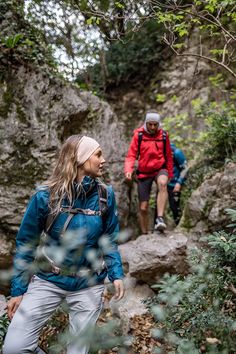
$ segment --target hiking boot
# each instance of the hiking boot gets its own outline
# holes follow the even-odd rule
[[[166,228],[167,227],[164,221],[163,217],[157,217],[156,220],[155,224],[154,229],[160,231],[164,231]]]

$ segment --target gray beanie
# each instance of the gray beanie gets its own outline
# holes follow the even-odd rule
[[[152,121],[160,123],[161,118],[159,114],[155,112],[147,112],[145,119],[145,123]]]
[[[145,121],[143,126],[145,131],[148,132],[147,126],[146,123],[151,122],[155,122],[159,123],[159,127],[162,125],[160,124],[161,118],[159,114],[155,112],[147,112],[146,114]]]

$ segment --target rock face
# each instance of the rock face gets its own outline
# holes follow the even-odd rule
[[[156,283],[164,273],[168,272],[171,274],[175,273],[184,274],[188,273],[188,265],[186,261],[187,243],[187,237],[181,233],[174,233],[164,236],[155,234],[143,235],[139,237],[134,241],[131,241],[123,245],[119,246],[119,248],[123,261],[126,272],[137,279],[151,285]]]
[[[133,129],[143,124],[146,110],[154,109],[158,111],[163,119],[168,118],[173,118],[173,124],[170,124],[174,132],[176,128],[176,123],[179,115],[182,115],[182,120],[186,118],[186,123],[190,124],[193,129],[201,129],[205,125],[201,119],[196,119],[193,107],[191,101],[197,99],[204,103],[208,102],[213,99],[217,101],[219,97],[216,89],[209,83],[209,77],[212,73],[212,68],[208,61],[202,61],[192,57],[179,57],[175,55],[169,55],[167,59],[164,52],[162,60],[152,67],[152,79],[146,84],[137,85],[123,90],[123,94],[118,99],[111,94],[109,98],[109,101],[127,128],[127,136],[130,141]],[[198,44],[199,34],[194,29],[185,45],[186,52],[199,53]],[[186,137],[192,134],[192,128],[185,131]],[[171,129],[169,132],[171,138]]]
[[[5,296],[1,295],[0,296],[0,317],[4,315],[6,312],[6,304],[7,304]]]
[[[12,81],[8,80],[7,85],[0,86],[0,105],[1,119],[0,123],[1,151],[0,157],[1,163],[1,176],[0,183],[4,198],[0,207],[3,222],[9,223],[13,227],[19,223],[19,202],[23,204],[36,184],[42,182],[49,172],[53,163],[58,148],[68,135],[77,134],[87,134],[95,138],[101,143],[108,165],[106,178],[111,181],[116,174],[116,182],[123,167],[115,161],[123,160],[124,154],[124,148],[122,148],[122,126],[118,122],[117,118],[108,105],[89,93],[81,91],[77,88],[58,79],[52,79],[43,76],[43,72],[28,72],[22,67],[12,74]],[[24,190],[18,186],[24,186]],[[11,200],[10,205],[7,203]],[[3,116],[4,107],[5,111]]]
[[[214,230],[220,229],[230,223],[229,218],[225,212],[225,209],[229,208],[236,209],[236,163],[229,163],[225,166],[224,170],[217,173],[212,177],[205,180],[199,188],[193,192],[186,205],[184,210],[184,214],[180,226],[191,229],[191,233],[198,235],[200,235],[211,232]]]

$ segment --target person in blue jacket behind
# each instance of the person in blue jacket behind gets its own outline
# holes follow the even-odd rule
[[[105,162],[100,146],[94,139],[84,136],[73,135],[66,140],[62,147],[54,169],[50,177],[36,192],[31,199],[24,216],[16,240],[16,253],[14,259],[14,275],[12,280],[11,297],[7,305],[8,316],[11,320],[3,348],[3,354],[45,353],[38,346],[38,339],[42,328],[56,308],[66,299],[69,310],[70,338],[67,348],[67,354],[86,354],[89,350],[89,344],[85,337],[89,330],[94,327],[102,308],[104,287],[104,279],[108,275],[109,280],[114,283],[116,300],[121,299],[124,294],[122,262],[117,248],[118,220],[114,193],[112,188],[101,184],[99,178],[102,174],[103,166]],[[46,229],[46,236],[42,244],[42,234]]]
[[[167,186],[168,192],[168,196],[170,208],[172,212],[174,220],[177,226],[181,217],[181,208],[180,204],[181,190],[184,183],[186,179],[187,171],[187,160],[182,150],[176,147],[174,143],[171,143],[171,147],[173,159],[174,172],[174,176],[169,182]]]

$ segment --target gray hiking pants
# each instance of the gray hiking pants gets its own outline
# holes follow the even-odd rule
[[[12,354],[45,353],[38,348],[38,339],[42,328],[55,310],[65,299],[69,308],[69,329],[70,337],[67,346],[67,354],[87,354],[89,350],[88,336],[86,336],[91,329],[93,329],[101,311],[102,307],[102,297],[104,289],[104,285],[99,285],[73,292],[66,291],[49,282],[34,276],[29,286],[28,290],[24,295],[19,307],[14,316],[8,329],[3,348],[3,354]]]

